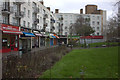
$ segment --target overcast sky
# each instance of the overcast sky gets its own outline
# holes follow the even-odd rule
[[[42,0],[44,1],[44,5],[47,7],[51,7],[51,9],[54,13],[55,11],[55,9],[60,9],[59,12],[62,13],[80,13],[80,9],[83,8],[84,10],[84,14],[85,12],[85,5],[89,4],[93,4],[98,5],[98,9],[106,10],[107,14],[107,19],[112,16],[113,12],[113,11],[117,8],[113,7],[115,3],[117,0]]]

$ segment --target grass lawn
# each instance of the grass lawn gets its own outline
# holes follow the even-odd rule
[[[51,70],[48,70],[45,72],[43,74],[40,78],[50,78],[50,73],[52,78],[71,78],[69,77],[76,78],[80,78],[80,73],[82,69],[84,73],[84,77],[87,78],[117,78],[118,76],[118,47],[111,47],[107,48],[94,48],[88,49],[74,50],[68,54],[64,56],[61,60],[54,65]]]

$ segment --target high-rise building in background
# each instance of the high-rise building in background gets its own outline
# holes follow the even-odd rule
[[[104,10],[99,10],[97,9],[97,5],[86,5],[85,8],[85,14],[83,13],[83,9],[80,9],[80,14],[72,13],[59,13],[58,8],[57,10],[55,14],[54,14],[57,19],[58,17],[58,21],[61,15],[63,18],[63,20],[61,24],[64,24],[61,26],[59,26],[63,28],[62,32],[64,36],[65,35],[69,35],[69,28],[71,23],[75,23],[76,21],[79,17],[80,16],[82,16],[84,18],[89,18],[90,19],[89,23],[90,25],[93,29],[94,31],[95,29],[95,33],[91,34],[92,35],[103,35],[103,28],[106,24],[106,11]],[[56,27],[56,28],[60,29],[57,27]]]

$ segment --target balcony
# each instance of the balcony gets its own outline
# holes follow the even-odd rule
[[[63,17],[60,17],[59,20],[62,21],[63,21]]]
[[[24,16],[24,12],[22,11],[18,12],[15,12],[15,17],[18,18],[23,18]]]
[[[37,7],[33,7],[33,13],[37,13],[35,14],[39,13],[39,8]]]
[[[39,19],[35,19],[34,22],[35,26],[36,25],[39,23]]]
[[[45,22],[43,26],[46,27],[49,25],[46,23]]]
[[[44,13],[43,18],[48,18],[48,16],[49,15],[45,14]]]
[[[13,13],[13,7],[7,8],[7,9],[3,7],[2,10],[2,14],[9,14]]]
[[[51,23],[55,23],[55,21],[52,17],[51,19]]]
[[[25,2],[25,0],[15,0],[13,3],[17,5],[22,4],[26,3]]]

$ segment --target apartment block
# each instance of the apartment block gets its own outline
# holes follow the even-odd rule
[[[97,5],[93,5],[89,4],[90,5],[86,5],[85,8],[86,9],[85,12],[87,14],[100,14],[101,16],[101,32],[103,36],[103,28],[105,27],[106,23],[106,11],[104,10],[99,9],[98,10]]]
[[[8,52],[12,50],[12,51],[16,51],[20,50],[27,51],[31,50],[33,48],[37,47],[44,46],[46,45],[45,40],[46,33],[54,33],[55,31],[55,18],[53,12],[50,11],[50,7],[48,7],[44,6],[44,2],[43,1],[33,0],[19,0],[21,1],[15,0],[8,0],[6,1],[2,0],[0,4],[0,13],[1,21],[0,19],[1,24],[2,28],[1,26],[2,33],[3,47],[2,51],[4,52],[8,51]],[[41,37],[42,36],[44,37]]]
[[[90,35],[101,35],[102,34],[101,31],[101,15],[97,14],[93,15],[95,14],[82,14],[68,13],[55,13],[54,15],[59,19],[61,15],[63,18],[62,22],[59,22],[63,25],[62,26],[58,25],[61,27],[62,27],[63,33],[62,31],[62,35],[69,35],[70,31],[70,25],[75,23],[77,19],[81,16],[85,19],[86,19],[86,18],[90,20],[88,24],[95,30],[95,33]],[[61,31],[59,29],[59,27],[55,27],[59,30],[57,31]]]

